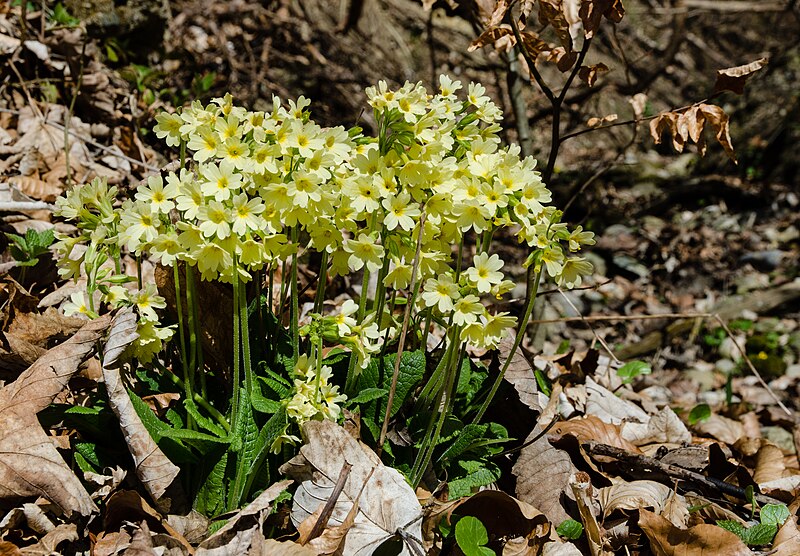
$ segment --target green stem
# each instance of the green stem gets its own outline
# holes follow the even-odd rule
[[[485,400],[484,400],[473,421],[475,424],[479,423],[500,386],[504,376],[517,350],[521,344],[526,333],[528,321],[529,321],[534,307],[542,274],[543,264],[538,271],[534,270],[533,262],[528,269],[528,287],[525,311],[522,318],[518,324],[518,330],[512,348],[509,353]]]
[[[317,290],[315,298],[313,312],[316,313],[321,314],[323,309],[324,296],[327,283],[328,259],[329,255],[327,250],[323,250],[321,256],[319,275],[317,282]]]
[[[238,416],[240,400],[240,357],[241,349],[240,326],[239,301],[239,282],[238,271],[234,265],[233,277],[232,281],[233,285],[233,357],[232,391],[231,422],[235,424]]]
[[[210,414],[228,434],[230,431],[230,425],[223,415],[203,397],[198,393],[194,393],[192,398],[196,403]],[[184,382],[178,376],[171,372],[166,372],[162,374],[169,379],[174,384],[181,389],[185,389]]]
[[[199,304],[194,279],[194,269],[187,263],[186,270],[187,302],[189,306],[191,355],[190,372],[200,374],[200,382],[201,394],[203,398],[207,398],[206,379],[206,374],[204,370],[204,362],[202,344],[202,333],[199,315]]]
[[[181,361],[183,369],[185,392],[187,399],[193,399],[193,387],[187,360],[186,333],[183,311],[183,299],[180,282],[180,275],[179,262],[175,261],[173,268],[173,278],[175,286],[175,295],[178,318],[179,339],[181,354]]]
[[[254,379],[252,371],[252,365],[250,351],[249,321],[246,286],[237,275],[237,280],[239,283],[239,310],[240,314],[239,319],[240,329],[240,338],[242,346],[244,368],[245,386],[249,398],[252,393]]]
[[[296,363],[299,357],[299,303],[298,280],[297,255],[298,251],[298,226],[293,226],[291,233],[291,238],[292,242],[295,247],[292,258],[290,284],[291,292],[290,323],[291,335],[293,347],[293,363]]]

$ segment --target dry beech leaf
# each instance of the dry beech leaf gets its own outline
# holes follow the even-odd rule
[[[786,470],[783,453],[779,447],[772,443],[762,439],[760,447],[756,455],[756,461],[753,479],[757,484],[767,483],[773,481],[783,478]]]
[[[663,516],[678,527],[685,527],[689,517],[689,512],[684,497],[674,493],[670,487],[654,481],[644,480],[623,482],[599,489],[598,494],[604,518],[617,510],[636,510],[640,508],[651,508],[658,514]]]
[[[535,61],[540,54],[549,50],[552,48],[548,43],[544,41],[536,34],[532,32],[522,32],[521,35],[523,43],[523,46],[531,59]]]
[[[592,441],[616,447],[632,453],[642,453],[638,447],[621,436],[619,426],[604,422],[595,416],[588,416],[584,418],[576,418],[559,423],[551,429],[551,435],[563,436],[564,435],[571,435],[576,437],[580,443]]]
[[[47,407],[66,386],[71,376],[76,373],[81,363],[91,356],[97,343],[101,339],[109,325],[111,318],[107,315],[85,324],[72,338],[50,350],[18,377],[16,381],[0,390],[0,500],[17,500],[21,498],[45,496],[69,517],[75,512],[84,516],[97,511],[95,504],[78,479],[65,463],[37,420],[37,413]]]
[[[503,555],[535,553],[549,538],[550,524],[546,516],[536,508],[501,491],[495,490],[485,490],[459,501],[450,513],[462,516],[474,516],[482,522],[491,538],[518,539],[519,542],[505,544]]]
[[[528,18],[533,9],[534,4],[534,0],[521,0],[520,7],[519,24],[519,28],[522,29],[526,28]]]
[[[309,548],[290,541],[280,541],[273,539],[264,539],[261,543],[257,550],[251,549],[247,556],[317,556],[317,552]]]
[[[624,421],[630,421],[642,423],[647,423],[651,417],[640,408],[631,402],[621,399],[607,389],[595,382],[591,377],[587,377],[586,382],[587,399],[586,404],[586,414],[595,416],[607,423],[620,424]]]
[[[617,114],[611,114],[601,118],[593,117],[587,120],[587,126],[591,128],[596,128],[615,121],[619,118]]]
[[[645,533],[650,541],[650,547],[655,556],[708,556],[712,555],[741,556],[749,556],[753,554],[737,535],[718,526],[706,524],[697,525],[687,529],[681,529],[676,527],[665,518],[644,509],[640,509],[639,525]]]
[[[513,36],[512,30],[506,26],[502,26],[500,27],[494,27],[485,31],[477,38],[471,42],[468,48],[468,52],[472,52],[487,45],[495,45],[496,42],[505,37]]]
[[[487,27],[497,27],[503,20],[506,14],[510,7],[509,0],[497,0],[489,21]]]
[[[19,553],[24,556],[48,556],[51,554],[58,554],[57,546],[65,542],[71,543],[79,539],[79,537],[76,524],[61,524],[46,534],[35,544],[22,548]]]
[[[584,33],[586,38],[592,37],[597,30],[599,26],[603,16],[615,23],[619,23],[622,19],[625,13],[623,5],[621,0],[594,0],[590,1],[582,1],[579,14],[584,27]]]
[[[790,516],[781,527],[776,535],[772,545],[772,551],[770,551],[770,556],[795,556],[800,554],[800,532],[798,529],[796,516]]]
[[[511,470],[517,479],[516,490],[516,497],[543,512],[552,523],[559,524],[570,517],[563,508],[561,498],[569,484],[570,477],[577,471],[567,453],[552,446],[547,437],[543,436],[522,449],[519,458]],[[526,444],[541,432],[542,428],[537,425],[526,440]]]
[[[549,542],[544,545],[541,556],[583,556],[581,551],[573,544],[569,543],[555,542]]]
[[[515,352],[503,378],[513,385],[519,396],[521,402],[535,411],[540,412],[547,404],[549,398],[540,391],[534,373],[534,369],[520,347]],[[499,345],[499,360],[501,368],[507,360],[514,343],[513,335],[507,334]]]
[[[758,71],[768,64],[768,58],[762,58],[744,65],[718,70],[713,92],[715,94],[725,91],[730,91],[739,94],[743,93],[745,84],[748,78],[754,73]]]
[[[146,521],[141,521],[137,528],[133,534],[129,547],[125,551],[125,556],[152,556],[156,554],[154,548],[150,531]]]
[[[647,102],[647,95],[643,93],[637,93],[627,101],[631,104],[634,113],[634,117],[638,119],[642,118],[644,114]]]
[[[665,407],[656,414],[652,416],[646,424],[627,422],[621,423],[621,436],[638,446],[654,443],[687,445],[691,443],[691,434],[681,420],[669,407]]]
[[[539,0],[539,14],[538,12],[539,22],[543,25],[550,25],[553,29],[558,37],[561,44],[567,53],[572,52],[573,45],[571,36],[569,30],[569,23],[564,12],[562,0]]]
[[[293,499],[292,522],[299,524],[326,502],[345,462],[352,465],[349,476],[334,508],[329,526],[341,525],[362,490],[358,513],[344,541],[342,552],[345,556],[370,554],[382,543],[395,535],[399,528],[418,539],[422,538],[422,508],[414,492],[398,471],[384,465],[374,452],[348,434],[343,428],[329,421],[309,421],[302,427],[307,443],[300,448],[300,453],[280,468],[283,473],[302,482]],[[410,555],[409,549],[405,545],[401,554]]]
[[[597,521],[594,509],[594,504],[590,477],[587,472],[579,471],[570,478],[570,486],[574,494],[578,507],[579,513],[585,529],[586,536],[592,556],[604,556],[614,554],[605,549],[605,541],[603,533]]]
[[[682,153],[686,141],[678,131],[677,125],[679,114],[672,112],[666,112],[659,115],[650,121],[649,127],[650,133],[656,145],[661,144],[664,131],[668,131],[672,139],[673,147],[678,153]]]
[[[127,309],[118,313],[112,323],[103,358],[103,376],[109,399],[109,404],[117,417],[127,445],[134,460],[137,475],[154,501],[165,509],[169,509],[166,499],[162,504],[162,499],[168,488],[174,482],[180,471],[162,452],[145,428],[134,408],[123,382],[119,368],[119,357],[128,345],[137,339],[137,319],[132,310]]]
[[[255,530],[257,530],[264,516],[268,515],[272,510],[274,500],[293,483],[289,480],[283,480],[272,485],[261,493],[258,497],[227,521],[225,525],[211,536],[200,544],[197,552],[197,556],[216,554],[218,549],[223,548],[231,550],[228,554],[236,554],[233,547],[243,547],[242,553],[246,553],[251,541]]]
[[[609,68],[603,63],[599,63],[591,66],[581,66],[578,73],[579,78],[586,83],[589,87],[593,87],[599,74],[608,72]]]
[[[735,154],[732,144],[729,129],[729,117],[720,106],[702,104],[700,108],[707,122],[714,128],[717,141],[721,144],[726,154],[734,163],[738,163]]]
[[[744,426],[739,422],[714,413],[706,419],[693,425],[694,430],[703,435],[709,436],[726,444],[732,445],[745,436]]]

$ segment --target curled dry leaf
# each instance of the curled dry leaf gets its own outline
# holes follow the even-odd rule
[[[620,425],[623,421],[629,421],[641,423],[647,423],[651,417],[640,408],[631,402],[621,399],[607,389],[595,382],[591,377],[587,377],[586,382],[587,399],[586,404],[586,416],[592,415],[607,423]]]
[[[713,92],[715,94],[725,91],[730,91],[738,94],[742,94],[747,80],[750,76],[761,69],[768,64],[768,58],[762,58],[744,65],[718,70]]]
[[[569,483],[577,503],[580,516],[583,523],[590,550],[592,556],[603,556],[613,554],[606,550],[604,536],[596,518],[592,493],[592,488],[589,475],[585,472],[580,471],[571,476]]]
[[[163,453],[149,434],[135,410],[123,382],[119,368],[119,359],[124,349],[138,338],[136,316],[130,308],[118,313],[112,324],[104,353],[102,370],[110,405],[118,419],[128,448],[134,460],[136,473],[152,498],[159,506],[168,509],[172,501],[162,500],[168,488],[174,482],[180,471]]]
[[[581,66],[578,73],[579,78],[586,83],[589,87],[593,87],[596,82],[598,74],[608,72],[609,68],[603,63],[599,63],[591,66]]]
[[[577,418],[559,423],[551,429],[551,434],[560,436],[567,435],[575,436],[581,443],[592,441],[614,446],[632,453],[642,453],[638,447],[621,436],[619,426],[603,422],[597,416],[590,416],[583,418]]]
[[[551,527],[547,517],[536,508],[501,491],[486,489],[458,502],[451,512],[460,516],[472,516],[478,518],[485,527],[491,539],[506,539],[503,555],[536,553],[549,539]]]
[[[773,541],[773,549],[770,553],[770,556],[794,556],[800,553],[800,531],[798,529],[796,516],[790,516],[780,528]]]
[[[724,443],[732,445],[745,436],[744,426],[739,422],[714,413],[704,420],[695,424],[693,427],[695,431],[701,434],[712,437]]]
[[[516,494],[518,498],[543,512],[552,523],[559,524],[570,517],[563,508],[561,498],[569,484],[570,477],[577,471],[567,453],[552,446],[547,437],[543,436],[522,449],[519,457],[512,470],[517,479]],[[526,443],[541,433],[541,427],[537,426],[526,439]]]
[[[685,527],[689,517],[689,512],[684,497],[676,494],[670,487],[654,481],[644,480],[622,482],[598,490],[598,494],[604,518],[618,510],[636,510],[640,508],[652,508],[657,514],[662,515],[677,527]]]
[[[597,128],[599,127],[615,121],[619,118],[617,114],[610,114],[601,118],[594,117],[587,119],[587,126],[591,128]]]
[[[706,146],[702,133],[707,122],[714,130],[716,138],[723,148],[727,156],[735,163],[737,162],[729,131],[729,118],[722,108],[716,105],[701,104],[693,106],[682,112],[668,112],[660,114],[650,122],[650,133],[655,143],[660,145],[663,132],[668,131],[672,138],[673,146],[677,152],[682,152],[686,141],[690,139],[696,143],[701,156],[706,153]]]
[[[585,38],[591,38],[597,30],[603,17],[615,23],[619,23],[623,18],[625,11],[621,0],[584,0],[581,4],[579,15],[583,23]]]
[[[504,26],[500,27],[494,27],[485,31],[478,37],[471,42],[468,48],[468,52],[472,52],[487,45],[495,45],[500,39],[511,36],[513,42],[513,33],[510,27]],[[513,45],[515,41],[510,44]]]
[[[645,533],[650,541],[650,547],[655,556],[704,556],[714,554],[724,554],[728,556],[752,556],[752,553],[737,535],[718,526],[706,524],[697,525],[687,529],[681,529],[676,527],[665,518],[641,508],[640,512],[639,525]]]
[[[224,526],[207,539],[201,543],[197,552],[198,556],[214,554],[233,554],[237,553],[227,551],[242,548],[242,554],[246,552],[252,541],[254,533],[262,522],[264,517],[272,511],[273,503],[278,496],[291,485],[292,481],[284,480],[274,484],[265,490],[254,500],[230,519]]]
[[[507,12],[510,8],[510,4],[509,0],[497,0],[494,9],[491,14],[489,22],[487,26],[489,28],[498,26],[503,20]]]
[[[624,422],[621,426],[621,436],[638,446],[654,443],[683,445],[691,443],[691,434],[677,415],[669,407],[665,407],[656,414],[652,416],[646,424],[630,422]]]
[[[754,472],[753,479],[759,485],[784,478],[786,470],[783,453],[779,447],[772,443],[762,439],[760,447],[756,455],[756,464]]]
[[[23,556],[43,556],[53,554],[59,554],[58,546],[66,542],[71,543],[79,539],[79,537],[76,524],[60,524],[41,538],[37,543],[20,549],[19,553]]]
[[[74,511],[84,516],[97,511],[95,504],[78,479],[65,463],[37,421],[36,414],[48,406],[57,395],[65,388],[70,378],[78,369],[81,363],[90,357],[109,325],[111,316],[103,316],[84,325],[72,338],[50,350],[32,365],[13,383],[0,390],[0,500],[11,501],[22,498],[43,496],[55,504],[69,517]]]
[[[330,526],[341,525],[361,492],[359,511],[344,541],[342,552],[345,556],[371,554],[380,544],[394,536],[399,529],[418,540],[422,538],[422,508],[414,492],[399,472],[383,465],[376,454],[351,436],[341,427],[329,421],[310,421],[302,427],[307,442],[300,450],[300,454],[281,467],[282,472],[302,482],[295,495],[292,511],[292,519],[296,526],[324,504],[332,491],[344,462],[353,466],[329,522]],[[409,547],[404,547],[401,554],[410,555]]]
[[[540,412],[547,405],[548,397],[540,391],[534,373],[534,369],[521,349],[517,349],[513,356],[504,376],[504,379],[513,385],[519,396],[521,402],[535,411]],[[509,334],[499,343],[499,360],[501,368],[507,360],[514,342],[513,336]]]

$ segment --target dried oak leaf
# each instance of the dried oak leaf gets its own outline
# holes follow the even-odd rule
[[[109,400],[109,404],[117,417],[127,445],[134,460],[136,474],[152,498],[158,505],[168,509],[172,501],[161,501],[167,490],[174,482],[180,471],[162,452],[144,426],[134,407],[123,383],[119,367],[119,357],[126,348],[138,338],[136,316],[130,308],[118,313],[111,325],[108,339],[104,351],[102,372]]]
[[[679,527],[685,527],[689,516],[689,512],[684,497],[676,494],[670,487],[654,481],[646,480],[635,480],[637,481],[621,482],[598,490],[598,495],[604,518],[617,510],[636,510],[642,508],[652,508],[656,513],[665,517],[672,523]]]
[[[422,508],[414,492],[398,471],[384,465],[375,453],[351,436],[341,427],[329,421],[310,421],[304,425],[303,432],[307,442],[300,450],[300,454],[281,467],[283,473],[302,482],[294,497],[291,519],[297,526],[328,500],[344,462],[351,464],[352,468],[327,526],[341,525],[361,492],[359,509],[352,526],[345,537],[342,555],[369,555],[385,541],[393,537],[399,529],[418,540],[422,538]],[[401,554],[411,555],[409,548],[405,545]]]
[[[65,463],[37,421],[36,414],[47,407],[65,387],[82,362],[89,358],[108,327],[112,317],[106,315],[84,325],[72,338],[50,350],[20,375],[16,381],[0,390],[0,500],[16,500],[27,497],[45,496],[69,517],[74,511],[81,515],[89,515],[98,509],[78,479]]]
[[[706,556],[714,554],[724,554],[728,556],[753,556],[751,551],[736,534],[714,525],[704,524],[696,525],[688,529],[681,529],[676,527],[665,518],[644,509],[640,509],[639,525],[645,533],[650,542],[650,548],[655,556]]]
[[[622,437],[619,426],[607,423],[595,416],[588,416],[584,418],[577,418],[558,423],[551,431],[551,434],[560,436],[567,435],[575,436],[582,443],[592,441],[609,445],[625,450],[632,453],[642,453],[640,449],[635,445]]]
[[[730,91],[738,94],[742,94],[747,80],[750,76],[761,69],[768,64],[768,58],[762,58],[744,65],[718,70],[713,92],[715,94],[725,91]]]
[[[781,527],[773,540],[772,551],[770,551],[770,556],[794,556],[800,553],[800,531],[798,529],[796,516],[790,516]]]
[[[543,512],[552,523],[559,524],[570,517],[563,508],[561,498],[569,484],[570,476],[577,471],[567,453],[552,446],[547,437],[542,437],[521,449],[519,458],[511,470],[517,479],[516,497]],[[526,443],[540,434],[541,428],[537,426],[526,439]]]

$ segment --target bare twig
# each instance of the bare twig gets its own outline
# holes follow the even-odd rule
[[[601,344],[606,351],[615,363],[621,363],[608,345],[598,334],[591,324],[580,312],[566,295],[560,288],[559,292],[567,303],[580,317],[592,333],[596,341]]]
[[[305,541],[306,543],[322,534],[334,510],[336,504],[340,495],[343,490],[353,465],[345,460],[336,483],[328,499],[325,503],[318,518]]]
[[[711,489],[715,489],[723,493],[748,502],[749,498],[745,490],[733,484],[670,464],[665,463],[642,454],[634,454],[613,446],[591,441],[581,444],[590,455],[611,457],[628,464],[643,471],[653,470],[684,481],[697,484]],[[762,504],[782,504],[778,500],[763,494],[753,494],[754,499]]]

